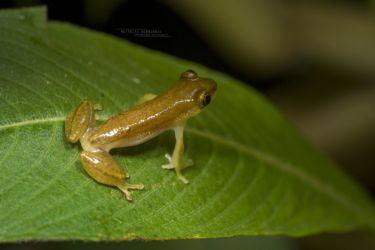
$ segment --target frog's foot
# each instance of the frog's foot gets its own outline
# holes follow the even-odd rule
[[[101,111],[102,109],[102,108],[101,104],[97,103],[96,103],[92,105],[94,106],[93,107],[95,111]]]
[[[175,162],[174,162],[172,157],[168,154],[165,154],[165,156],[169,162],[170,163],[162,165],[162,168],[165,169],[175,169],[176,171],[177,176],[184,184],[188,184],[190,182],[181,174],[181,170],[185,168],[189,167],[193,165],[193,161],[192,159],[188,159],[186,163],[181,167],[180,168],[176,166]]]
[[[169,162],[170,163],[162,165],[162,168],[165,169],[174,169],[175,167],[172,163],[172,158],[169,154],[165,154],[165,159],[166,157]]]
[[[172,157],[168,154],[165,154],[165,159],[166,157],[169,162],[170,163],[162,165],[162,168],[165,169],[174,169],[175,167],[172,161]],[[184,165],[183,165],[181,169],[183,169],[191,166],[195,164],[194,163],[192,159],[188,159]]]
[[[128,201],[132,201],[132,195],[130,191],[128,190],[141,190],[145,187],[144,186],[143,184],[134,184],[124,183],[118,186],[117,187],[123,192],[125,196]]]

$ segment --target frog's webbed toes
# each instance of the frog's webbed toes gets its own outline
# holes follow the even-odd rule
[[[118,188],[123,192],[125,196],[128,201],[132,201],[132,195],[130,191],[128,190],[140,190],[144,189],[144,185],[142,184],[134,184],[124,183],[118,186]]]

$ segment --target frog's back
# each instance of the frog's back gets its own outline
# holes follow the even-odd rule
[[[160,96],[152,100],[146,102],[134,107],[111,118],[94,130],[89,139],[91,144],[104,147],[108,149],[120,147],[136,145],[148,140],[166,130],[171,129],[178,120],[176,117],[184,113],[183,106],[177,107],[167,98]]]
[[[166,130],[174,128],[179,125],[183,124],[188,118],[193,116],[200,112],[202,108],[208,104],[216,89],[216,83],[212,80],[198,77],[195,72],[189,71],[185,71],[181,76],[177,83],[165,92],[151,100],[145,102],[113,117],[97,128],[90,134],[88,140],[94,146],[108,151],[113,148],[130,146],[139,144],[148,140]]]

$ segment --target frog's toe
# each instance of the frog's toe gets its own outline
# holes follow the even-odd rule
[[[117,187],[123,192],[125,196],[128,201],[132,201],[132,195],[130,191],[128,190],[141,190],[145,187],[144,186],[143,184],[133,184],[125,183]]]
[[[101,111],[102,109],[102,108],[101,104],[97,103],[96,102],[93,106],[94,110],[97,111]]]
[[[167,159],[169,163],[167,164],[162,165],[161,167],[164,169],[174,169],[175,167],[173,163],[172,162],[172,158],[169,154],[165,154],[165,158]]]
[[[165,153],[165,157],[170,163],[172,160],[172,159],[171,155],[167,153],[166,155]]]
[[[170,164],[165,164],[161,166],[163,169],[174,169],[175,168],[173,164],[169,163]]]
[[[183,175],[179,174],[177,174],[178,178],[185,184],[189,184],[189,182]]]

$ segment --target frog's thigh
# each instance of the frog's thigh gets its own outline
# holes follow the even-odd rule
[[[125,172],[117,163],[110,154],[104,151],[94,152],[96,153],[85,151],[81,152],[81,162],[86,172],[95,180],[100,183],[113,186],[118,186],[122,184],[125,180],[127,176]]]
[[[132,195],[129,189],[141,190],[144,188],[144,184],[131,184],[124,182],[128,175],[117,163],[111,156],[108,152],[102,151],[97,152],[93,153],[94,152],[83,151],[81,154],[81,162],[86,172],[95,180],[100,183],[112,186],[115,186],[121,190],[124,194],[127,200],[132,201]]]
[[[146,93],[141,97],[139,98],[136,104],[140,104],[153,99],[158,95],[156,95],[152,93]]]
[[[65,122],[65,134],[68,140],[73,143],[77,142],[83,135],[87,130],[87,129],[95,126],[95,117],[93,105],[89,101],[85,100],[80,103],[80,105],[73,112],[68,115]]]

